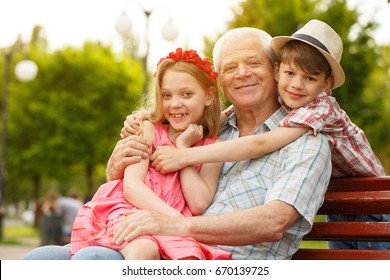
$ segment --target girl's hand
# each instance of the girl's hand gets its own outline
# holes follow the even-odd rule
[[[176,147],[179,149],[189,148],[190,147],[201,140],[203,137],[203,125],[191,124],[176,138]]]

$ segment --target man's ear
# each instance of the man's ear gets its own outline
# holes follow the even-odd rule
[[[276,62],[274,64],[274,76],[276,81],[278,82],[279,80],[279,64],[280,63]]]

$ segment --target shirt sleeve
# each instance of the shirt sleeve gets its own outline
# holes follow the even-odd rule
[[[312,129],[311,133],[315,136],[324,129],[326,123],[330,121],[332,107],[330,103],[326,101],[326,97],[324,98],[317,98],[305,106],[300,108],[294,109],[290,109],[288,114],[279,124],[280,126],[285,127],[309,127]]]
[[[330,149],[327,141],[323,135],[321,134],[316,137],[310,134],[306,134],[282,149],[280,156],[282,157],[281,168],[279,173],[272,184],[272,189],[267,192],[266,201],[279,200],[291,205],[302,215],[303,219],[299,220],[298,224],[293,225],[288,231],[294,232],[299,228],[303,229],[306,233],[310,230],[317,212],[324,200],[324,195],[327,189],[331,174],[331,170]]]

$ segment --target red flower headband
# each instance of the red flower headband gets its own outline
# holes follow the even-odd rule
[[[203,59],[199,56],[195,50],[190,50],[184,51],[180,48],[176,48],[176,52],[171,52],[168,56],[161,58],[157,65],[158,67],[164,60],[169,59],[171,59],[177,61],[181,60],[187,62],[192,63],[209,76],[212,81],[215,82],[218,75],[218,73],[213,71],[213,68],[211,63],[207,58],[203,58]]]

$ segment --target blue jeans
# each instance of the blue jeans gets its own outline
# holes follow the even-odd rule
[[[72,257],[71,254],[71,250],[70,246],[49,245],[36,248],[31,251],[24,256],[22,260],[124,260],[123,256],[118,251],[108,248],[104,247],[94,246],[84,248],[79,251]]]
[[[370,250],[368,249],[375,250],[390,250],[390,242],[378,242],[356,241],[329,241],[328,243],[330,249],[365,249]],[[327,215],[327,221],[332,222],[381,222],[390,221],[390,215],[385,215]]]

